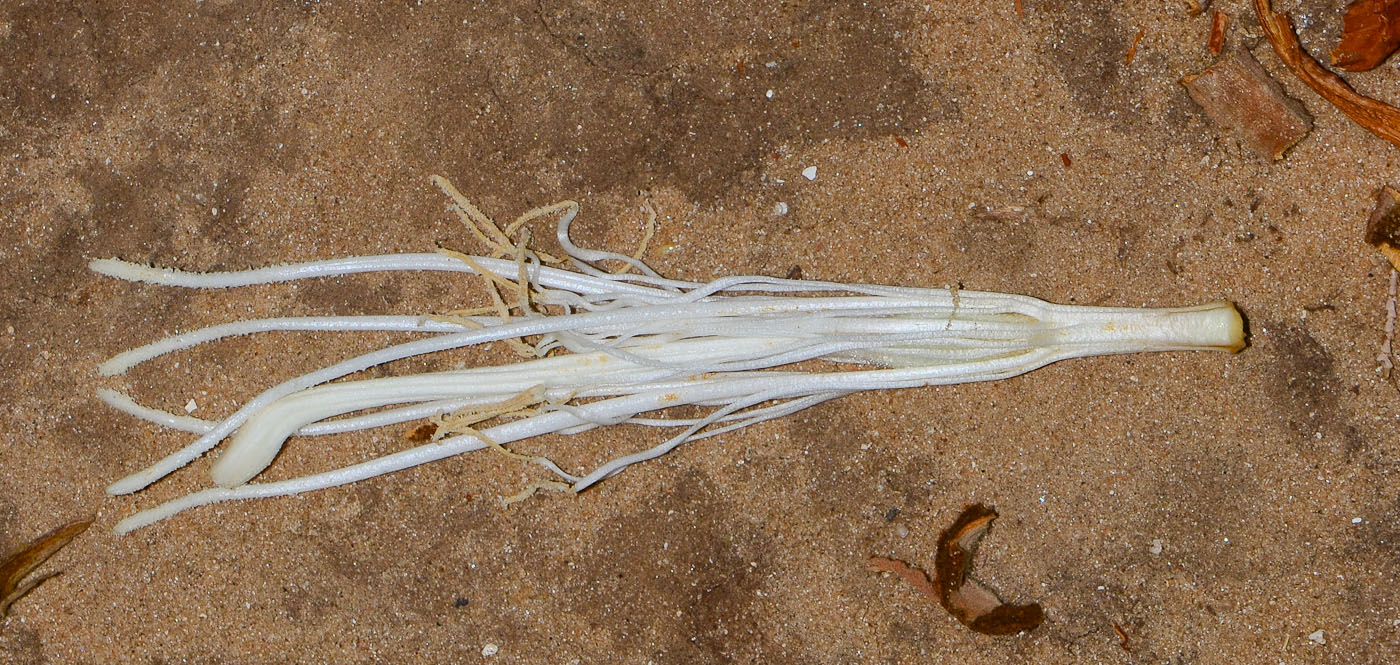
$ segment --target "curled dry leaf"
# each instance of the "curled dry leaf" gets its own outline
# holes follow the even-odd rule
[[[969,575],[973,557],[980,541],[997,515],[996,511],[981,504],[975,504],[967,507],[954,523],[941,534],[935,561],[935,584],[944,608],[974,631],[992,635],[1007,635],[1032,630],[1043,621],[1043,611],[1039,604],[1016,605],[1004,603],[993,590]]]
[[[1270,0],[1251,0],[1265,35],[1285,65],[1306,84],[1363,127],[1400,147],[1400,109],[1358,93],[1336,74],[1324,67],[1304,51],[1294,31],[1288,13],[1273,11]]]
[[[1035,629],[1043,621],[1043,610],[1038,604],[1016,605],[1004,603],[992,589],[968,575],[978,543],[998,514],[992,509],[979,503],[967,507],[950,528],[941,534],[935,559],[935,578],[931,582],[923,571],[898,560],[881,557],[871,557],[870,564],[873,569],[898,575],[926,596],[938,602],[954,617],[974,631],[990,635],[1010,635]]]
[[[1379,65],[1400,47],[1400,0],[1357,0],[1348,7],[1343,19],[1343,33],[1339,43],[1330,54],[1331,65],[1340,69],[1356,72],[1369,70]]]
[[[49,573],[25,582],[24,578],[54,554],[91,526],[93,519],[88,518],[68,523],[41,536],[37,539],[18,548],[0,563],[0,618],[4,617],[13,603],[43,582],[57,573]]]

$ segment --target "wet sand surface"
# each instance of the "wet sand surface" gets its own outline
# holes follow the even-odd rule
[[[1374,191],[1396,173],[1400,152],[1353,124],[1282,70],[1244,1],[1213,3],[1232,17],[1226,50],[1247,49],[1314,117],[1315,129],[1280,162],[1262,160],[1204,117],[1178,80],[1209,65],[1208,15],[1191,16],[1184,2],[1041,1],[977,3],[732,2],[250,3],[213,0],[175,3],[6,3],[0,10],[0,361],[0,548],[95,511],[98,523],[44,567],[62,572],[15,605],[0,634],[0,661],[19,663],[489,662],[493,663],[1376,662],[1400,650],[1400,429],[1396,380],[1377,372],[1390,267],[1361,238]],[[1238,354],[1174,353],[1067,361],[1007,381],[854,395],[783,419],[689,445],[574,496],[546,493],[504,510],[498,503],[544,473],[498,455],[476,453],[321,493],[200,508],[120,538],[110,530],[122,516],[207,485],[208,457],[134,496],[107,497],[105,487],[190,440],[106,408],[92,393],[110,386],[160,408],[218,418],[272,383],[408,337],[273,333],[171,354],[116,378],[99,378],[95,365],[115,353],[179,331],[255,316],[435,312],[482,303],[482,289],[465,279],[401,273],[207,292],[128,284],[89,273],[86,262],[105,256],[194,270],[225,270],[356,254],[480,249],[427,178],[440,173],[499,221],[564,198],[580,201],[579,243],[631,252],[650,200],[661,222],[646,260],[664,275],[701,281],[728,274],[786,275],[797,265],[806,278],[1016,292],[1065,303],[1168,307],[1229,299],[1248,316],[1250,347]],[[900,580],[867,569],[874,554],[929,568],[938,534],[972,501],[1002,513],[978,553],[977,575],[1012,601],[1041,603],[1046,621],[1032,633],[1001,639],[974,634]],[[288,479],[405,447],[395,430],[292,441],[266,475]],[[617,427],[517,444],[578,470],[657,441],[654,429]],[[1310,19],[1300,34],[1316,54],[1336,43],[1340,2],[1277,3]],[[501,348],[394,364],[367,376],[510,360]],[[1394,65],[1351,80],[1395,101]]]

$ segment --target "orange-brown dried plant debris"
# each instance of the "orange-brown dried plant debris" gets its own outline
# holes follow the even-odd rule
[[[1369,70],[1381,64],[1400,47],[1400,0],[1357,0],[1348,7],[1343,19],[1343,32],[1339,43],[1330,54],[1331,65],[1342,70],[1357,72]]]
[[[12,604],[44,581],[59,573],[53,572],[38,576],[26,582],[25,578],[39,566],[92,525],[93,519],[87,518],[68,523],[41,536],[33,541],[20,546],[0,563],[0,618],[6,616]]]
[[[930,582],[926,573],[899,560],[873,556],[869,562],[872,569],[895,574],[906,580],[927,597],[938,602],[954,617],[974,631],[990,635],[1009,635],[1032,630],[1040,625],[1045,614],[1039,604],[1017,605],[1006,603],[989,587],[968,575],[979,542],[997,516],[995,510],[981,504],[967,506],[952,525],[940,535],[935,560],[935,578]]]

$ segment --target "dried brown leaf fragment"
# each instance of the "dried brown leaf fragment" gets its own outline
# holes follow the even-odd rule
[[[1400,191],[1385,185],[1376,194],[1376,205],[1368,221],[1365,233],[1365,241],[1377,248],[1396,270],[1400,270]]]
[[[1324,67],[1302,49],[1287,13],[1273,11],[1270,0],[1251,0],[1266,37],[1286,66],[1306,84],[1367,130],[1400,147],[1400,109],[1358,93],[1338,75]]]
[[[1299,102],[1286,96],[1281,87],[1263,69],[1248,51],[1242,50],[1218,61],[1200,73],[1185,76],[1181,81],[1192,98],[1213,122],[1236,134],[1253,152],[1267,159],[1278,160],[1311,130],[1312,120]]]
[[[59,573],[53,572],[38,576],[26,582],[25,578],[39,566],[91,526],[94,518],[87,518],[68,523],[41,536],[35,540],[20,546],[0,563],[0,618],[6,616],[12,604],[44,581]]]
[[[932,582],[924,571],[901,560],[877,556],[872,556],[869,561],[872,570],[895,574],[914,586],[916,590],[935,602],[941,602],[940,597]]]
[[[1331,66],[1341,69],[1356,72],[1369,70],[1381,64],[1400,47],[1400,0],[1357,0],[1349,5],[1343,19],[1343,33],[1339,43],[1330,54]]]

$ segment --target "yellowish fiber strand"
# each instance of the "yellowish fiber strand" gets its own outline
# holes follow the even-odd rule
[[[505,248],[512,246],[506,234],[502,232],[495,222],[472,204],[445,177],[433,175],[430,180],[453,200],[455,210],[466,226],[485,244],[493,249],[493,257],[497,258],[510,255],[510,251]]]
[[[472,428],[476,424],[492,418],[506,416],[528,416],[534,413],[525,411],[530,407],[544,401],[544,386],[535,386],[503,401],[489,404],[465,407],[451,413],[434,417],[431,421],[437,426],[437,430],[433,435],[432,440],[436,441],[453,434],[469,434],[480,439],[494,449],[515,459],[533,460],[533,457],[518,454],[510,451]]]
[[[516,494],[509,497],[500,498],[503,509],[511,505],[523,501],[532,497],[541,489],[546,489],[568,493],[575,493],[571,485],[558,481],[540,480],[533,482]]]
[[[514,289],[518,286],[511,281],[500,277],[482,268],[474,258],[461,252],[440,248],[439,253],[461,261],[485,279],[485,285],[493,306],[489,311],[494,311],[503,322],[510,322],[513,318],[500,293],[499,288],[503,286],[509,289]],[[502,340],[514,351],[522,357],[537,357],[533,347],[518,339]]]
[[[643,203],[647,216],[646,224],[640,244],[632,256],[635,261],[642,262],[651,241],[657,228],[657,212],[648,199],[644,199]],[[632,270],[634,266],[624,263],[622,267],[613,273],[617,275],[625,274]]]
[[[566,200],[551,205],[534,208],[522,214],[507,226],[504,232],[507,236],[515,235],[518,230],[526,224],[539,218],[565,211],[577,211],[580,207],[578,203],[571,200]],[[536,249],[530,249],[544,264],[563,264],[566,260]],[[520,243],[528,245],[527,241]]]
[[[527,248],[531,238],[531,234],[528,229],[523,229],[519,236],[519,242],[515,247],[515,262],[517,266],[517,279],[515,285],[517,300],[517,307],[523,316],[533,313],[530,301],[530,285],[528,277],[528,267],[525,261]]]

